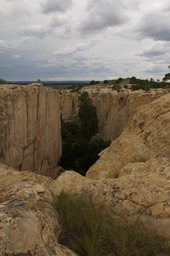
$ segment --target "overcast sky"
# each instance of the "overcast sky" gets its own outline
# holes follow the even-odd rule
[[[39,78],[43,80],[102,80],[112,78],[137,76],[139,78],[148,78],[161,79],[168,70],[167,66],[170,64],[170,0],[155,0],[151,1],[147,0],[0,0],[0,78],[8,80],[35,80]]]

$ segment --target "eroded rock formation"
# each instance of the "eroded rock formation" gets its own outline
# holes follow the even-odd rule
[[[60,97],[61,97],[61,117],[64,122],[68,122],[77,120],[79,100],[78,99],[79,95],[78,93],[74,93],[68,92],[63,91]]]
[[[168,238],[170,238],[170,199],[169,195],[170,191],[170,183],[169,181],[170,177],[169,173],[170,169],[170,165],[166,164],[164,169],[162,165],[162,172],[160,171],[153,173],[149,169],[143,169],[143,172],[137,172],[137,166],[136,169],[136,173],[115,179],[102,179],[96,180],[84,177],[74,172],[69,171],[64,173],[54,182],[55,184],[56,193],[60,193],[63,191],[73,195],[85,195],[101,207],[103,207],[111,212],[113,217],[119,221],[125,221],[126,224],[131,223],[141,223],[152,233]]]
[[[153,90],[146,92],[141,90],[139,91],[126,91],[118,93],[114,91],[109,92],[105,93],[95,93],[92,95],[93,103],[96,107],[99,121],[99,134],[102,139],[111,141],[119,136],[122,132],[126,125],[132,118],[134,114],[138,109],[139,107],[149,103],[158,98],[162,95],[168,92],[164,90],[156,90],[158,91]]]
[[[148,104],[143,105],[134,115],[132,119],[119,137],[111,143],[110,147],[106,149],[100,153],[100,158],[90,169],[87,174],[88,177],[96,179],[101,178],[111,178],[127,174],[135,170],[135,167],[142,170],[143,174],[147,168],[150,170],[154,171],[166,161],[170,164],[170,92],[160,97],[152,102]]]
[[[0,157],[0,161],[19,170],[27,170],[36,172],[40,174],[53,175],[54,168],[57,164],[60,157],[62,148],[61,143],[60,111],[60,102],[58,93],[55,90],[47,89],[42,86],[37,84],[34,84],[29,86],[22,86],[4,85],[0,87]]]
[[[93,100],[93,104],[96,106],[97,114],[99,122],[98,124],[99,128],[99,135],[102,139],[111,141],[119,136],[122,132],[126,125],[132,118],[134,114],[138,109],[139,107],[149,103],[160,97],[161,95],[169,93],[168,91],[160,89],[161,90],[152,90],[148,92],[142,90],[138,91],[126,91],[117,93],[116,91],[104,92],[94,92],[90,91],[90,96]],[[78,111],[78,106],[79,102],[78,101],[79,93],[64,92],[61,96],[61,106],[62,120],[65,122],[73,121],[77,119]]]
[[[56,213],[55,202],[56,197],[63,191],[75,195],[83,194],[90,198],[97,204],[108,209],[113,216],[118,220],[120,219],[126,222],[141,223],[152,232],[170,239],[170,127],[170,93],[167,93],[144,105],[136,111],[119,137],[113,141],[109,148],[102,152],[100,158],[89,170],[86,178],[72,171],[67,171],[62,174],[55,180],[32,173],[28,172],[19,172],[0,164],[0,251],[2,256],[22,255],[37,256],[41,255],[46,256],[68,256],[75,255],[66,248],[58,244],[57,240],[60,230]]]
[[[61,229],[58,222],[57,213],[55,207],[55,200],[56,198],[53,192],[50,188],[53,182],[50,178],[32,173],[15,171],[7,166],[0,164],[0,256],[12,256],[16,255],[31,256],[75,256],[75,254],[67,248],[59,244],[57,240]]]

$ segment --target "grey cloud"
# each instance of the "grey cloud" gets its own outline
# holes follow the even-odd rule
[[[72,55],[77,53],[82,52],[90,48],[91,46],[91,44],[90,44],[81,43],[72,45],[70,44],[68,45],[64,48],[60,50],[54,52],[54,55],[57,56],[65,56]]]
[[[21,58],[21,56],[17,54],[13,54],[12,57],[12,58],[16,58],[17,59]]]
[[[157,44],[150,45],[152,46],[148,48],[143,50],[141,53],[137,54],[137,56],[149,58],[148,59],[158,58],[156,59],[162,59],[163,55],[167,54],[168,51],[169,53],[168,45],[161,43],[163,44],[159,43]]]
[[[86,11],[86,16],[82,24],[81,28],[83,32],[91,32],[101,30],[108,27],[113,26],[117,26],[115,25],[122,24],[127,18],[126,14],[122,14],[121,8],[122,8],[121,2],[117,1],[109,0],[104,1],[106,2],[99,0],[91,0],[88,5]]]
[[[139,27],[139,32],[143,35],[141,36],[146,37],[151,38],[155,40],[166,41],[170,41],[170,30],[169,26],[170,22],[170,9],[169,11],[156,13],[151,13],[144,16],[143,17],[141,21],[141,25]]]
[[[11,49],[12,47],[12,45],[8,42],[4,40],[0,40],[0,49],[3,50]]]
[[[52,27],[63,26],[63,24],[67,23],[70,21],[66,18],[68,17],[54,16],[56,17],[52,17],[49,23],[50,26]]]
[[[157,65],[153,64],[149,66],[144,70],[143,69],[143,73],[150,74],[156,74],[158,76],[163,77],[163,76],[165,73],[165,67],[161,65],[155,64]]]
[[[20,33],[25,36],[27,37],[31,36],[33,37],[37,37],[41,39],[53,33],[53,29],[51,28],[47,25],[40,25],[36,24],[38,25],[32,25],[28,27],[21,30]]]
[[[121,25],[131,18],[131,10],[137,10],[139,6],[140,0],[136,0],[135,2],[131,0],[124,1],[122,0],[116,1],[118,0],[89,0],[86,10],[85,18],[84,19],[81,25],[81,31],[84,32],[93,32],[102,30],[106,28],[115,26],[120,25]]]
[[[57,12],[65,12],[68,8],[72,6],[72,0],[44,0],[43,4],[42,5],[42,10],[44,14],[52,13]]]

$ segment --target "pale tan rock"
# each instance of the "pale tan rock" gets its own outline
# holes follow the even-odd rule
[[[53,171],[58,162],[61,155],[62,146],[61,141],[60,107],[60,98],[58,94],[55,90],[47,89],[38,84],[34,84],[27,86],[20,86],[6,85],[0,87],[0,161],[19,170],[27,170],[51,176],[54,176]]]
[[[37,256],[76,256],[72,251],[58,243],[58,239],[61,229],[59,225],[55,204],[56,197],[50,189],[52,183],[53,183],[52,179],[29,172],[19,172],[7,167],[7,166],[0,164],[0,255],[3,256],[22,255]]]
[[[87,173],[87,177],[96,179],[103,178],[110,178],[125,174],[129,172],[127,166],[130,165],[131,170],[136,171],[140,170],[139,164],[144,166],[142,168],[146,173],[147,169],[153,172],[153,166],[151,169],[148,165],[155,165],[154,169],[161,168],[162,163],[167,166],[170,162],[170,93],[162,96],[152,102],[141,107],[134,115],[132,119],[119,137],[111,143],[110,147],[106,149],[100,153],[100,159],[91,167]]]
[[[70,93],[63,91],[60,97],[61,97],[61,115],[62,119],[64,122],[68,122],[77,120],[78,111],[79,103],[79,93],[74,92],[76,93],[68,92]]]
[[[54,181],[52,189],[57,195],[64,191],[75,196],[83,195],[92,200],[96,204],[109,210],[112,214],[112,216],[119,220],[125,221],[125,223],[141,223],[151,232],[165,237],[170,238],[170,181],[167,177],[167,173],[163,172],[157,173],[146,173],[148,174],[137,173],[123,176],[116,179],[105,179],[95,180],[84,177],[71,171],[69,171],[62,174],[58,179]]]
[[[96,107],[98,119],[99,135],[102,139],[111,141],[119,136],[122,132],[128,123],[132,118],[134,114],[138,109],[140,107],[153,101],[163,95],[168,93],[168,91],[160,89],[161,90],[150,90],[148,93],[142,90],[136,91],[125,91],[117,93],[117,92],[110,90],[104,93],[100,91],[99,93],[95,92],[88,93],[92,99],[93,103]],[[76,93],[66,92],[61,93],[61,110],[62,120],[65,122],[75,121],[77,118],[79,106],[79,97],[80,93]]]
[[[168,93],[168,91],[160,89],[162,90],[150,90],[148,93],[142,90],[136,91],[127,91],[116,93],[118,92],[113,91],[105,93],[92,93],[93,104],[96,106],[99,123],[99,134],[102,139],[111,141],[119,136],[122,132],[128,123],[132,118],[134,114],[138,109],[140,107],[151,102],[156,99],[163,95]]]

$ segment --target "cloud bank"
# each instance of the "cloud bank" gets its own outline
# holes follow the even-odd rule
[[[69,80],[73,79],[84,80],[91,80],[92,79],[103,80],[109,77],[122,77],[135,76],[143,78],[150,77],[159,78],[163,77],[166,72],[170,57],[170,35],[169,31],[170,15],[170,5],[168,0],[157,0],[150,2],[146,0],[104,0],[84,0],[80,1],[76,0],[28,0],[1,0],[0,11],[0,77],[9,80],[35,80],[38,78],[46,80]]]

